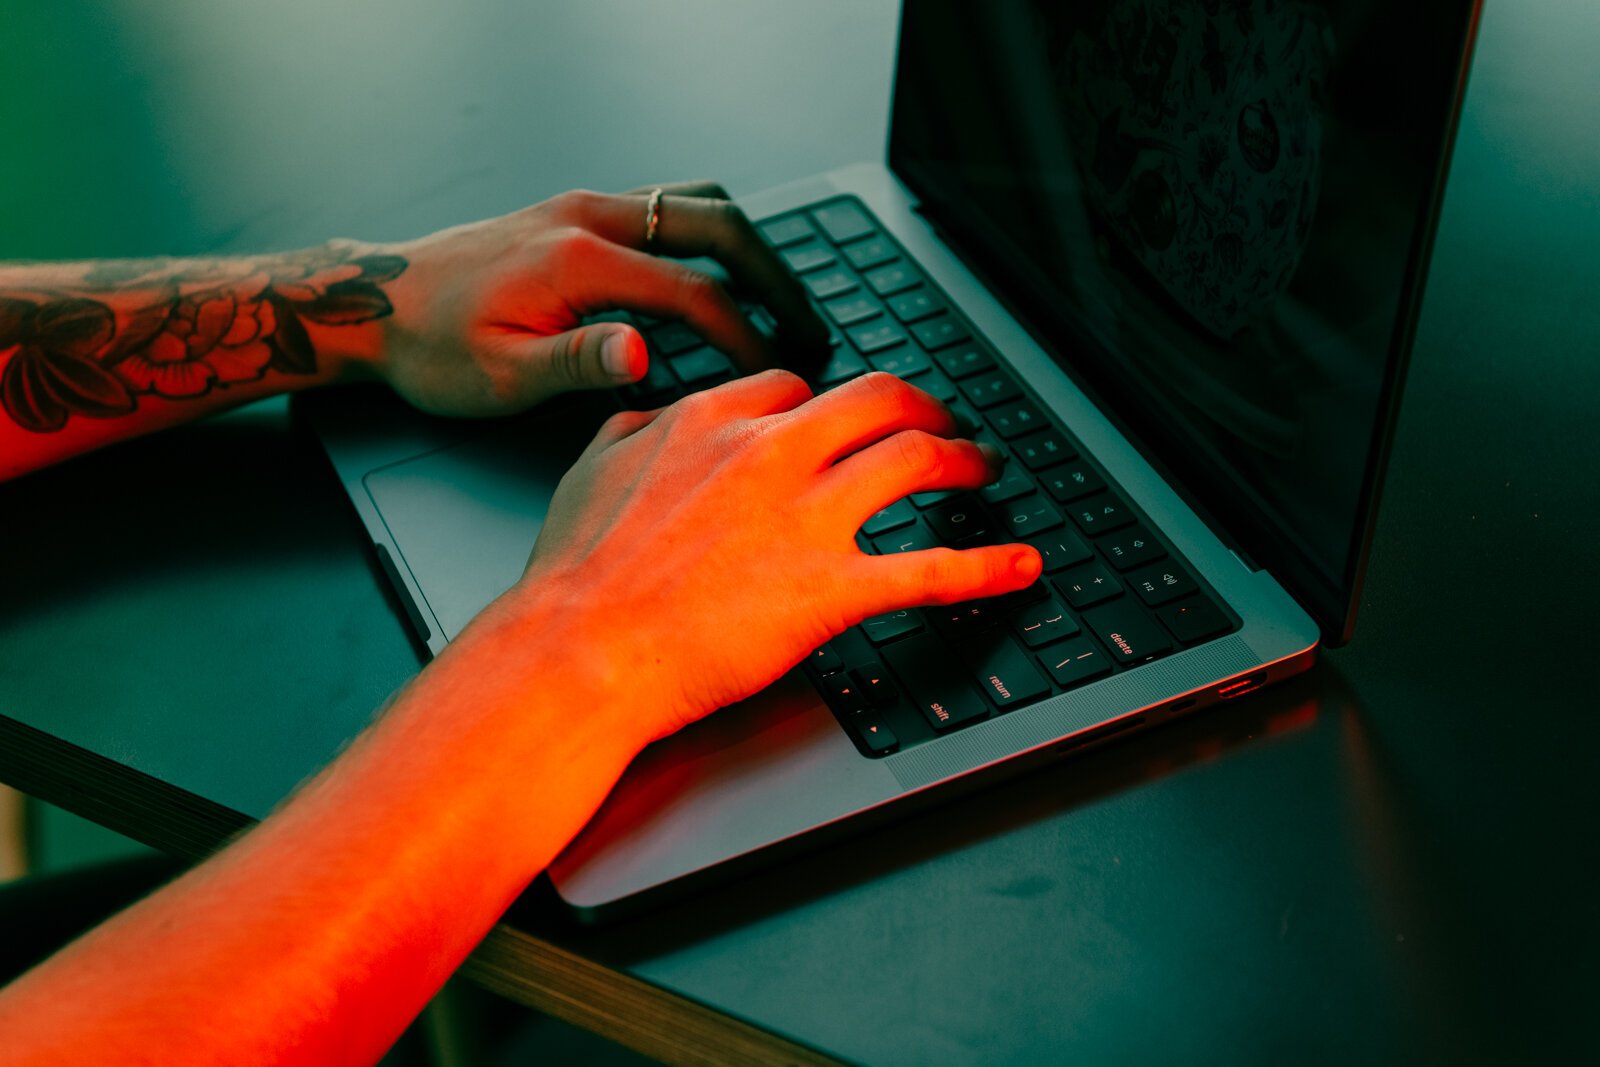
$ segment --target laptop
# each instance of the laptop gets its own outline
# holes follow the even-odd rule
[[[804,285],[833,332],[819,391],[875,369],[900,376],[946,401],[973,434],[1010,454],[1004,477],[977,493],[918,493],[871,517],[857,536],[863,551],[884,553],[1025,539],[1042,551],[1046,572],[1030,590],[1002,598],[880,615],[830,641],[769,689],[651,746],[635,760],[603,808],[548,870],[557,893],[584,918],[609,918],[996,779],[1244,695],[1309,668],[1319,646],[1349,639],[1476,22],[1477,0],[1388,5],[1362,0],[1107,0],[1075,5],[907,0],[902,15],[887,160],[809,176],[740,201]],[[435,654],[521,573],[556,484],[605,415],[621,406],[652,407],[732,377],[730,362],[680,323],[636,319],[652,348],[649,377],[619,392],[569,395],[518,418],[480,424],[427,418],[384,393],[300,397],[420,640]]]

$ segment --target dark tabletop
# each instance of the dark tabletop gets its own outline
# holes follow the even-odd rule
[[[1600,8],[1587,0],[1525,0],[1486,11],[1356,638],[1302,678],[1256,698],[1067,762],[615,928],[579,931],[535,891],[516,920],[560,945],[837,1056],[873,1063],[1112,1061],[1503,1057],[1595,1046],[1587,1014],[1596,997],[1596,700],[1590,695],[1598,583],[1591,575],[1600,455],[1592,408],[1600,393],[1600,65]],[[742,192],[881,153],[896,25],[893,3],[275,4],[66,0],[8,7],[0,87],[0,258],[247,252],[305,245],[336,235],[388,240],[507,210],[561,190],[711,175]],[[321,454],[277,401],[0,486],[0,711],[12,728],[2,776],[149,840],[200,847],[219,837],[216,820],[184,822],[190,808],[259,818],[355,732],[421,661]],[[122,811],[91,787],[120,773],[171,794]],[[22,748],[62,755],[23,767]]]

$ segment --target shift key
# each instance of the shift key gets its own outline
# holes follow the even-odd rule
[[[903,690],[936,730],[944,730],[987,715],[989,706],[969,682],[946,646],[934,636],[925,633],[907,638],[882,649],[882,654],[899,679]]]

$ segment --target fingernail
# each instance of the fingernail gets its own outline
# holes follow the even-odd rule
[[[1038,577],[1042,570],[1042,557],[1035,551],[1023,551],[1016,554],[1013,559],[1013,568],[1016,574],[1030,583]]]
[[[1004,459],[1003,455],[996,446],[988,442],[977,442],[977,447],[980,452],[992,466],[996,466],[1002,463]]]
[[[635,378],[631,371],[629,350],[630,344],[629,333],[624,330],[615,330],[607,337],[602,346],[602,366],[610,377],[619,381],[631,381]]]

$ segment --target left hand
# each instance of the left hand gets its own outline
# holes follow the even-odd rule
[[[682,321],[747,373],[776,365],[771,343],[755,329],[719,280],[668,257],[712,257],[723,266],[743,294],[764,304],[778,323],[778,336],[799,351],[822,351],[827,330],[807,303],[803,288],[720,186],[699,182],[663,186],[658,230],[651,250],[644,250],[649,187],[620,195],[572,191],[501,218],[463,225],[382,250],[404,256],[410,267],[388,287],[395,313],[383,322],[385,338],[375,369],[402,395],[421,409],[448,415],[512,414],[564,390],[614,386],[637,380],[646,373],[648,356],[643,340],[634,328],[614,321],[583,325],[583,318],[617,308]]]

